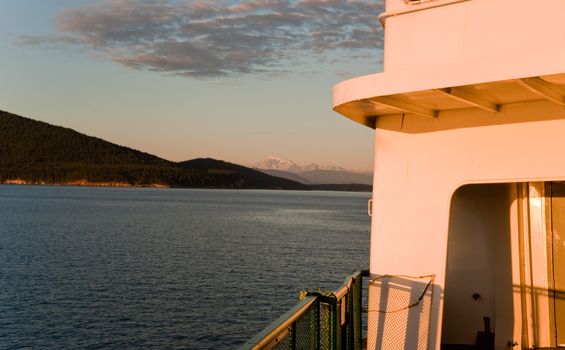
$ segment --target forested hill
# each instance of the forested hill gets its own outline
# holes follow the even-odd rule
[[[308,189],[306,185],[260,173],[251,169],[224,162],[212,160],[215,166],[208,168],[201,165],[201,160],[197,160],[180,163],[172,162],[147,153],[114,144],[95,137],[88,136],[67,128],[56,126],[15,115],[4,111],[0,111],[0,183],[71,184],[126,186],[161,186],[218,188]]]
[[[174,163],[155,156],[129,148],[120,146],[95,137],[85,135],[68,128],[61,127],[0,111],[0,149],[2,156],[0,160],[4,163],[22,163],[26,162],[41,163],[74,162],[85,164],[104,164],[108,165],[127,164],[140,164],[158,166],[169,166]]]
[[[255,188],[290,188],[294,187],[297,189],[310,189],[309,186],[290,180],[278,177],[272,176],[256,170],[235,164],[210,158],[201,158],[177,163],[187,169],[198,171],[209,171],[213,170],[234,172],[240,175],[242,180],[246,184],[250,185]],[[301,187],[296,187],[297,183]]]

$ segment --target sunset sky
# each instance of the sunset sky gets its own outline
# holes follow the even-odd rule
[[[0,0],[0,110],[75,129],[80,132],[176,161],[202,157],[212,157],[251,166],[271,154],[280,155],[301,164],[315,163],[364,170],[372,168],[373,130],[351,122],[331,110],[331,89],[336,82],[382,70],[382,29],[375,18],[383,9],[382,1],[303,0],[299,1],[265,0],[230,1],[145,1],[111,0],[104,1],[50,0]]]

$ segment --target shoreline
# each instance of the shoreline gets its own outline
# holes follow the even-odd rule
[[[52,186],[70,186],[103,187],[122,187],[155,188],[171,188],[171,186],[163,184],[134,185],[124,182],[93,182],[85,180],[78,180],[66,182],[51,183],[42,181],[32,181],[20,179],[9,179],[2,182],[1,184],[6,185],[29,185]]]
[[[66,182],[50,183],[43,181],[32,181],[20,179],[8,179],[0,183],[0,185],[31,186],[64,186],[87,187],[102,187],[125,188],[176,188],[199,189],[221,189],[244,190],[270,190],[287,191],[289,190],[278,188],[239,188],[217,187],[192,187],[174,186],[163,184],[156,184],[134,185],[124,182],[93,182],[85,180],[78,180]],[[337,184],[339,185],[315,185],[308,189],[302,189],[297,191],[311,191],[334,192],[344,192],[371,193],[372,189],[355,189],[346,185]]]

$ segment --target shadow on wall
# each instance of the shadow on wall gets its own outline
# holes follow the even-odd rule
[[[554,299],[560,301],[565,301],[565,290],[554,290],[545,288],[535,287],[526,286],[514,285],[514,293],[521,293],[519,292],[525,293],[526,297],[536,300],[541,297]],[[536,301],[537,304],[540,301]]]
[[[436,330],[431,328],[431,319],[437,319],[437,315],[431,314],[438,311],[432,307],[433,293],[443,293],[438,285],[434,285],[434,275],[420,276],[413,277],[409,276],[381,275],[372,277],[369,283],[369,295],[368,316],[369,324],[367,349],[371,350],[386,349],[423,349],[434,348],[433,344],[429,344],[430,339],[435,339]]]
[[[551,289],[540,287],[514,285],[513,290],[515,294],[522,295],[522,299],[526,307],[527,311],[522,313],[530,316],[524,323],[532,323],[528,325],[522,325],[527,327],[527,331],[521,334],[526,337],[521,340],[523,341],[546,349],[548,344],[544,344],[544,339],[557,349],[565,347],[562,343],[565,336],[563,333],[565,330],[565,290]]]

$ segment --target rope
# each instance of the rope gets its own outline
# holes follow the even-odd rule
[[[398,275],[383,275],[375,278],[369,282],[372,283],[378,279],[387,278],[400,278],[405,277],[403,278],[419,279],[428,278],[430,279],[419,298],[413,303],[408,305],[408,306],[393,310],[377,310],[379,309],[374,310],[368,309],[367,312],[377,312],[386,314],[400,312],[419,305],[422,300],[433,282],[435,277],[435,273],[431,275],[418,276]]]

